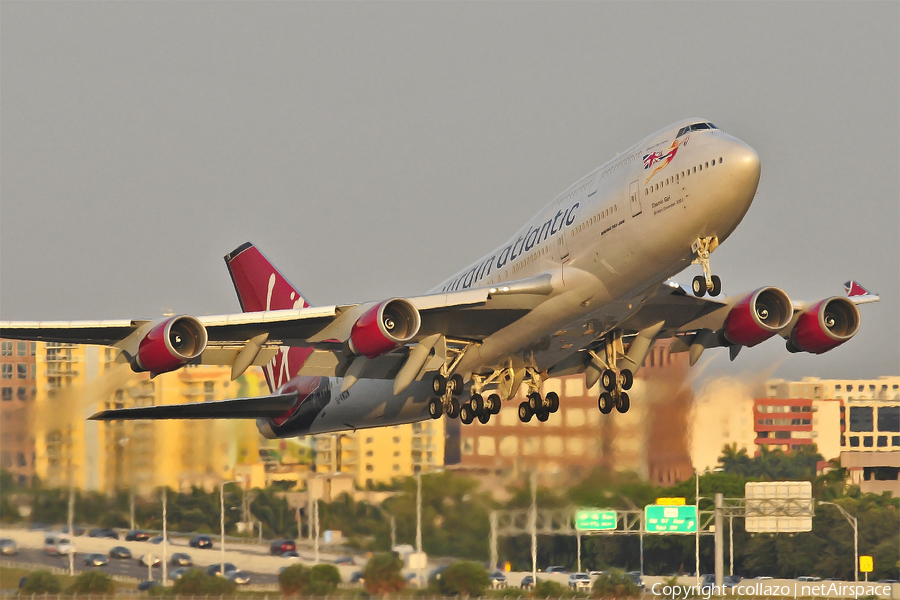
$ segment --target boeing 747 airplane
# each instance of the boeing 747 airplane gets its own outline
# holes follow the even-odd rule
[[[707,348],[727,347],[733,360],[739,351],[780,334],[790,352],[824,353],[851,339],[861,325],[857,304],[879,300],[852,280],[845,285],[848,295],[807,303],[793,302],[784,291],[772,286],[726,298],[709,256],[735,230],[753,201],[760,178],[760,159],[752,148],[703,119],[686,119],[651,135],[573,184],[494,250],[421,296],[333,306],[313,306],[252,244],[246,243],[224,257],[243,312],[199,318],[185,315],[145,320],[0,323],[2,338],[114,346],[134,371],[155,375],[193,364],[230,365],[235,379],[253,365],[263,366],[271,395],[213,402],[128,408],[99,412],[93,420],[255,418],[263,436],[275,438],[382,426],[448,417],[485,423],[525,384],[528,398],[517,407],[521,421],[545,420],[560,407],[556,393],[541,394],[542,382],[553,376],[583,373],[588,389],[600,382],[599,412],[628,412],[633,379],[655,340],[672,337],[671,352],[688,352],[693,365]],[[694,262],[703,268],[688,291],[669,279]]]

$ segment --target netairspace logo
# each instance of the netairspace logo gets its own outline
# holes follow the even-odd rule
[[[795,583],[791,585],[780,585],[757,583],[726,587],[693,585],[693,586],[654,584],[651,589],[652,595],[675,600],[687,600],[691,598],[701,598],[708,600],[714,596],[754,597],[769,596],[791,597],[795,598],[821,596],[843,598],[857,598],[869,596],[890,596],[891,590],[890,585],[858,584],[847,584],[840,582],[830,582],[811,585]]]

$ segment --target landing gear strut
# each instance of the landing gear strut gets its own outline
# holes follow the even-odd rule
[[[702,297],[708,292],[712,296],[717,296],[721,293],[722,287],[721,281],[719,277],[711,274],[710,262],[709,260],[711,252],[718,246],[718,239],[714,237],[712,238],[698,238],[692,245],[692,251],[697,255],[692,264],[700,264],[703,270],[703,276],[695,276],[692,282],[692,290],[695,296]]]
[[[557,393],[550,391],[543,398],[537,389],[528,394],[527,400],[519,405],[518,413],[520,421],[527,423],[535,416],[539,421],[544,422],[549,419],[549,415],[558,411],[559,407],[559,397]]]
[[[617,375],[613,369],[606,369],[601,374],[600,381],[601,385],[605,391],[601,393],[598,399],[598,408],[602,414],[609,414],[614,407],[618,412],[623,413],[627,412],[630,407],[630,397],[625,391],[631,389],[634,380],[632,372],[628,369],[624,369]]]

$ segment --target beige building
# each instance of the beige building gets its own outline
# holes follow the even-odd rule
[[[34,439],[29,430],[36,393],[36,342],[0,340],[0,411],[0,467],[13,475],[18,485],[23,486],[28,485],[34,473]]]
[[[233,478],[234,465],[243,462],[259,462],[259,437],[254,423],[247,421],[88,421],[88,417],[100,410],[235,398],[243,382],[230,382],[230,369],[210,366],[190,366],[151,379],[147,373],[134,374],[128,365],[115,362],[117,351],[111,348],[54,343],[38,343],[36,355],[36,395],[30,428],[35,444],[34,471],[47,486],[69,487],[108,492],[132,487],[138,494],[147,494],[157,487],[165,485],[175,489],[186,489],[195,485],[212,488],[223,478]]]
[[[444,463],[444,419],[423,421],[416,423],[312,436],[313,461],[317,475],[348,474],[353,476],[357,487],[370,489],[381,483],[390,483],[394,478],[411,476],[419,472],[429,472],[442,467]]]

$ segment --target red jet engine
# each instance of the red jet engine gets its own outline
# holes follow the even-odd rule
[[[178,369],[199,356],[205,350],[208,339],[206,329],[198,319],[190,316],[176,316],[156,324],[141,341],[137,352],[131,361],[132,369],[136,372],[149,371],[153,376]]]
[[[860,325],[860,314],[855,304],[846,298],[840,297],[833,297],[819,302],[808,309],[800,315],[792,330],[786,346],[789,352],[797,352],[801,351],[816,354],[824,353],[847,341],[857,333]]]
[[[792,303],[786,293],[775,287],[764,287],[746,296],[733,307],[726,318],[724,325],[724,334],[727,341],[732,344],[750,347],[754,346],[771,337],[789,324],[793,315]]]
[[[382,302],[371,308],[359,318],[352,328],[349,341],[350,350],[356,354],[372,358],[382,355],[409,342],[418,332],[421,322],[419,312],[411,302],[398,298]]]

